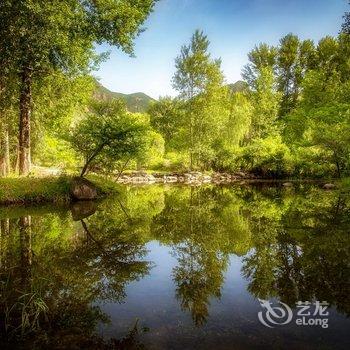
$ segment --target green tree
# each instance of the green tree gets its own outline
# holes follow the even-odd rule
[[[228,93],[222,88],[223,80],[223,75],[220,68],[221,62],[211,58],[208,49],[210,43],[207,37],[201,31],[197,30],[192,37],[190,44],[182,47],[181,53],[175,60],[176,72],[173,78],[173,86],[179,93],[179,98],[185,102],[184,113],[184,124],[186,143],[186,149],[189,153],[190,163],[190,170],[196,165],[203,166],[211,152],[211,144],[219,132],[220,118],[223,118],[221,99],[222,94]]]
[[[257,46],[250,52],[249,51],[248,57],[249,63],[243,67],[242,75],[243,79],[247,82],[251,89],[256,89],[256,81],[258,77],[261,73],[261,70],[265,68],[269,68],[273,71],[275,70],[276,66],[277,49],[264,43]]]
[[[278,91],[282,93],[282,99],[279,113],[282,117],[295,108],[300,97],[301,93],[301,84],[307,70],[315,66],[315,60],[316,52],[312,41],[310,40],[301,41],[296,35],[288,34],[280,40],[280,44],[278,48],[277,63],[277,69]]]
[[[315,155],[307,162],[309,167],[316,167],[316,164],[324,164],[323,173],[330,171],[330,175],[336,174],[340,177],[344,171],[347,172],[349,168],[350,151],[349,146],[349,133],[350,121],[349,116],[350,106],[349,93],[350,89],[349,80],[349,68],[344,59],[349,51],[349,35],[342,34],[337,38],[326,37],[320,40],[317,49],[318,66],[306,74],[303,84],[303,98],[298,107],[288,118],[285,134],[285,139],[296,147],[304,149],[306,153]],[[330,164],[333,169],[328,170]]]
[[[341,32],[346,34],[350,34],[350,12],[346,12],[343,17],[344,21],[341,28]],[[349,4],[350,6],[350,1]]]
[[[86,115],[74,128],[70,139],[72,146],[78,153],[84,157],[84,165],[81,172],[82,177],[93,166],[107,167],[112,169],[114,164],[118,161],[128,160],[137,157],[145,148],[148,125],[146,124],[136,116],[127,112],[124,102],[120,100],[113,100],[109,101],[93,101],[90,110]]]
[[[126,52],[132,54],[133,40],[141,31],[140,27],[154,7],[155,0],[110,0],[94,1],[70,0],[36,1],[30,0],[14,2],[8,0],[0,2],[0,56],[2,62],[8,62],[11,57],[14,72],[18,77],[20,87],[19,96],[20,121],[19,126],[19,174],[27,174],[30,169],[31,128],[32,98],[33,82],[51,74],[52,70],[58,70],[70,75],[78,75],[89,70],[96,61],[96,56],[94,52],[94,44],[104,42],[122,49]]]
[[[269,135],[278,133],[278,113],[280,104],[281,94],[276,91],[276,81],[271,67],[263,67],[261,70],[255,81],[255,89],[250,92],[250,100],[253,107],[251,125],[251,129],[249,135],[250,139],[265,137]]]
[[[181,143],[183,131],[183,119],[183,103],[178,99],[174,99],[170,97],[164,97],[156,101],[151,104],[148,110],[151,120],[151,126],[163,136],[165,143],[166,151],[181,149]]]

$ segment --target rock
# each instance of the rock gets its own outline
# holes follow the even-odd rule
[[[161,173],[153,173],[153,176],[156,178],[163,178],[163,175],[165,174]]]
[[[96,202],[92,201],[79,201],[74,203],[70,206],[71,214],[72,212],[72,217],[74,221],[78,221],[88,217],[92,215],[96,212],[97,208]]]
[[[243,172],[237,172],[235,175],[239,177],[245,178],[246,176],[247,175]]]
[[[164,177],[165,181],[165,182],[170,183],[176,183],[178,180],[177,176],[166,176]]]
[[[88,180],[84,178],[80,177],[74,177],[71,183],[70,189],[70,193],[71,197],[75,200],[82,200],[80,201],[88,200],[92,200],[97,199],[98,195],[97,194],[97,190],[94,184]]]
[[[211,180],[211,176],[206,175],[205,174],[202,178],[203,183],[210,183],[212,179]]]
[[[294,187],[294,185],[290,182],[286,182],[282,184],[284,185],[282,186],[287,187]]]
[[[144,178],[150,183],[154,183],[156,180],[156,178],[152,175],[148,175]]]
[[[337,187],[336,185],[331,183],[326,183],[328,184],[323,185],[323,189],[329,190],[334,189],[338,188]]]
[[[136,177],[132,177],[131,180],[132,183],[142,183],[146,182],[146,178],[141,176],[134,176]]]

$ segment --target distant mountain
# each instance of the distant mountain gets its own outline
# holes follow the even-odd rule
[[[97,81],[96,82],[96,90],[94,94],[95,98],[105,100],[115,99],[117,98],[125,100],[127,108],[130,112],[145,112],[148,108],[149,105],[154,99],[147,95],[141,92],[134,93],[130,94],[126,94],[115,92],[113,92],[106,88]]]
[[[245,82],[240,80],[232,84],[230,84],[228,85],[232,92],[242,92],[247,90],[248,88],[248,84]]]

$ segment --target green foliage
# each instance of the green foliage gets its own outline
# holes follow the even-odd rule
[[[60,139],[60,138],[46,135],[39,141],[41,142],[37,145],[35,158],[38,164],[47,167],[58,167],[59,169],[63,169],[67,171],[74,171],[79,161],[79,159],[68,141]]]
[[[324,174],[340,176],[349,172],[350,160],[349,136],[350,128],[350,103],[349,94],[350,90],[349,75],[349,66],[343,63],[343,58],[349,48],[349,38],[345,35],[341,35],[338,40],[328,37],[321,40],[317,48],[320,65],[307,73],[303,82],[303,98],[298,107],[290,114],[285,132],[285,139],[298,147],[313,147],[315,156],[310,166],[315,168],[324,163]]]
[[[253,108],[251,120],[251,129],[249,134],[249,138],[253,139],[267,136],[273,134],[278,134],[279,129],[277,124],[278,112],[280,104],[280,94],[275,89],[275,81],[272,69],[268,67],[266,68],[262,68],[255,82],[255,89],[250,94],[250,98]]]
[[[85,161],[81,175],[83,176],[91,167],[100,167],[110,171],[114,169],[117,161],[126,161],[134,159],[140,156],[147,144],[148,122],[140,118],[140,116],[131,114],[127,112],[124,102],[120,100],[114,100],[110,101],[92,101],[90,110],[74,128],[70,138],[73,147],[79,155],[83,157]]]
[[[211,57],[208,37],[200,30],[195,31],[188,45],[184,45],[175,61],[175,73],[171,82],[178,93],[176,98],[164,97],[156,101],[141,93],[126,95],[110,92],[89,75],[100,60],[106,58],[95,54],[94,45],[105,42],[133,55],[133,40],[142,30],[141,26],[153,8],[155,0],[119,1],[72,1],[34,2],[27,0],[12,5],[8,0],[1,3],[0,44],[0,174],[7,174],[10,168],[21,167],[21,155],[31,147],[31,155],[37,164],[73,170],[84,159],[83,175],[90,170],[106,173],[121,172],[126,169],[152,169],[178,171],[201,170],[253,172],[263,177],[277,177],[290,176],[303,177],[348,176],[350,169],[349,127],[350,101],[350,37],[346,30],[347,16],[341,33],[336,37],[325,36],[316,44],[311,40],[303,40],[291,33],[283,37],[275,47],[262,42],[248,54],[248,63],[242,70],[243,81],[227,85],[221,70],[221,61]],[[32,132],[31,143],[26,142],[17,149],[16,111],[20,107],[29,119]],[[29,123],[24,123],[27,128],[20,135],[30,135]],[[90,104],[91,95],[98,100]]]
[[[248,168],[257,175],[264,177],[278,177],[276,178],[284,177],[292,173],[292,160],[288,146],[284,144],[280,136],[272,136],[272,135],[265,138],[256,139],[242,150],[241,160],[243,168]]]
[[[268,68],[272,69],[275,67],[277,51],[275,48],[266,44],[261,44],[255,47],[250,53],[249,51],[248,57],[249,63],[243,68],[242,77],[252,89],[256,89],[256,81],[262,69]]]
[[[184,113],[179,114],[183,116],[180,126],[183,131],[183,145],[182,150],[188,152],[190,157],[190,168],[196,167],[203,168],[208,167],[213,155],[212,144],[219,134],[221,122],[225,116],[225,107],[223,103],[228,92],[228,89],[223,87],[223,75],[220,68],[221,63],[220,60],[213,60],[208,51],[209,45],[209,41],[203,33],[197,30],[192,37],[189,45],[182,47],[180,56],[175,60],[176,72],[173,78],[173,86],[179,93],[179,97],[183,102]]]
[[[105,43],[119,48],[131,55],[133,54],[133,42],[142,30],[141,26],[152,11],[156,0],[139,0],[131,2],[127,0],[112,1],[108,0],[96,1],[65,0],[39,1],[26,0],[17,2],[9,1],[0,1],[0,91],[6,88],[6,93],[1,95],[16,96],[17,100],[13,105],[19,104],[19,143],[18,147],[19,169],[19,174],[26,174],[30,171],[31,155],[36,153],[30,149],[40,138],[45,125],[53,128],[57,122],[57,117],[53,123],[46,122],[49,117],[60,115],[61,119],[70,114],[72,105],[78,103],[79,98],[68,94],[57,103],[52,97],[50,89],[46,90],[47,84],[60,94],[69,91],[71,81],[84,77],[93,70],[106,55],[97,55],[95,51],[95,45]],[[40,108],[41,102],[52,107],[52,100],[56,106],[49,111]],[[34,104],[39,107],[36,120],[31,120]],[[37,139],[32,142],[31,129],[36,133]],[[3,96],[0,96],[0,109],[3,104]],[[60,85],[57,90],[54,82]],[[62,85],[62,79],[65,83],[66,89]]]
[[[350,35],[350,12],[345,12],[344,16],[343,17],[344,21],[341,28],[342,33],[344,33]],[[349,4],[350,6],[350,1]]]
[[[164,97],[156,101],[151,104],[148,110],[151,120],[151,126],[163,136],[165,143],[166,151],[177,150],[182,149],[183,137],[184,106],[183,102],[177,99],[173,99],[170,97]]]

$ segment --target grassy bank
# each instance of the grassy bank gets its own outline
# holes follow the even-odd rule
[[[62,203],[71,201],[70,192],[70,187],[73,177],[69,176],[61,176],[59,177],[53,177],[35,178],[31,177],[15,178],[0,178],[0,205],[13,204],[40,203]],[[96,176],[92,176],[87,178],[96,185],[99,196],[102,196],[118,192],[119,185],[110,180]]]
[[[338,185],[342,192],[350,193],[350,177],[346,177],[346,178],[341,179],[338,184]]]

